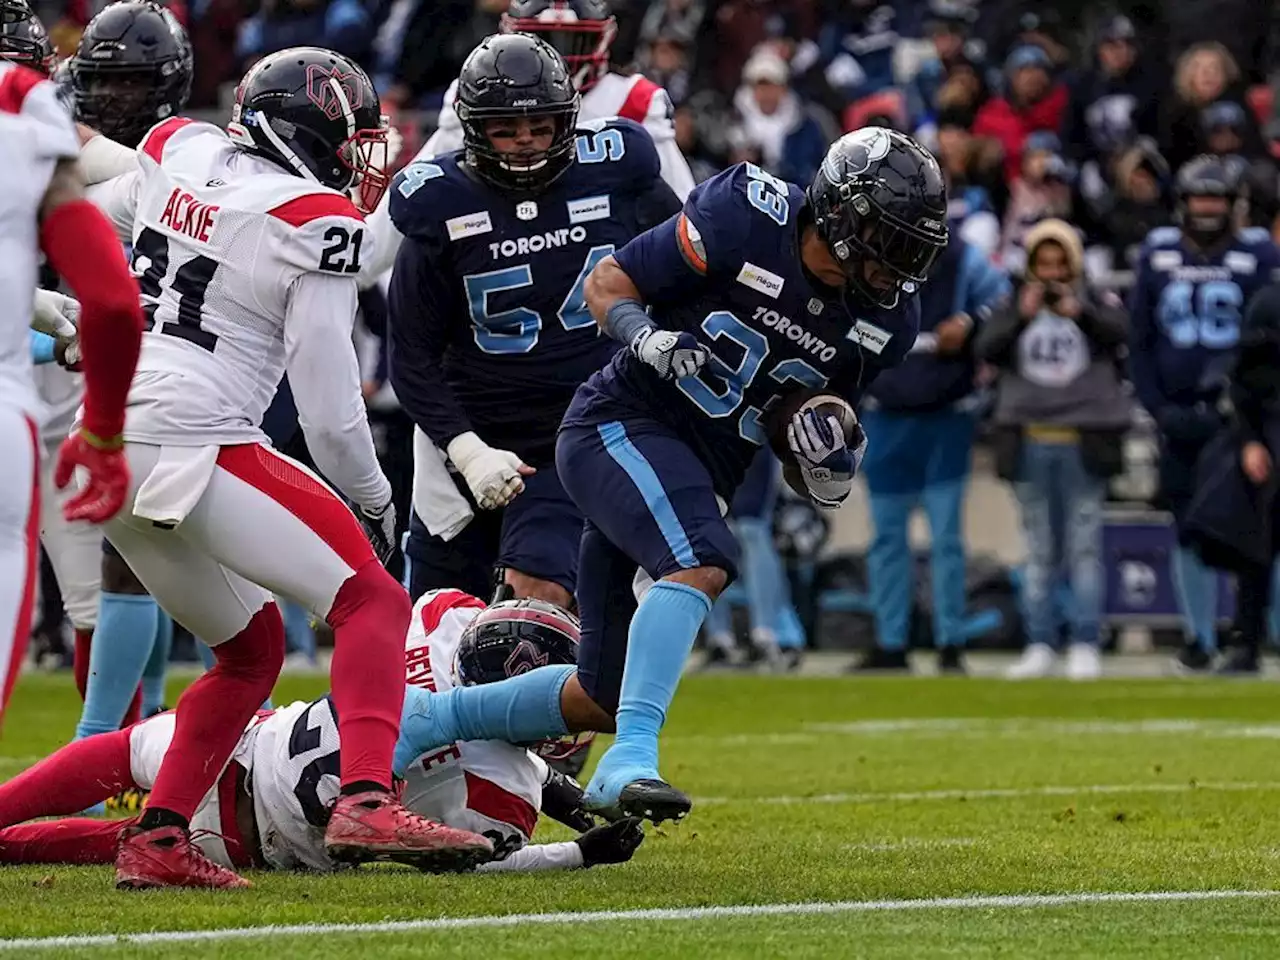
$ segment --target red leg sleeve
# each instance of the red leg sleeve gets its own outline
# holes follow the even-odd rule
[[[136,818],[125,820],[106,820],[79,818],[64,819],[21,824],[0,830],[0,863],[15,864],[109,864],[114,862],[119,835],[123,829],[136,823]]]
[[[97,735],[74,741],[0,786],[0,824],[11,825],[39,817],[72,815],[97,804],[127,788],[136,786],[131,773],[129,731],[123,730]]]
[[[83,428],[101,440],[113,440],[123,430],[125,402],[138,357],[143,321],[138,288],[125,262],[122,247],[106,217],[88,200],[77,200],[57,206],[41,223],[40,244],[53,268],[65,279],[82,305],[79,326],[86,389]]]

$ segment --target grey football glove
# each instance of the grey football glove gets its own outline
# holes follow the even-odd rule
[[[655,370],[659,377],[664,380],[678,379],[695,375],[707,363],[708,351],[688,332],[675,332],[657,329],[644,329],[631,340],[629,348],[638,359]]]

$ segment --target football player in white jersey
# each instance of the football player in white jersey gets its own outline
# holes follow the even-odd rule
[[[386,187],[386,129],[371,82],[357,65],[332,51],[293,47],[260,60],[240,82],[228,130],[175,117],[152,127],[139,146],[136,171],[95,189],[95,196],[119,226],[132,229],[133,259],[149,327],[127,405],[126,453],[135,476],[122,515],[105,529],[109,539],[162,608],[214,649],[216,665],[185,691],[176,712],[174,737],[140,822],[124,834],[117,859],[117,885],[236,887],[247,881],[209,860],[190,841],[188,822],[234,750],[240,734],[273,687],[283,659],[285,630],[272,594],[294,598],[334,629],[333,694],[344,741],[340,792],[324,838],[330,856],[349,861],[391,858],[443,870],[492,856],[489,840],[412,815],[390,794],[391,762],[403,696],[401,642],[411,613],[408,597],[381,565],[393,549],[394,509],[367,424],[351,337],[361,259],[369,253],[363,217],[348,192],[372,210]],[[310,451],[321,469],[354,504],[359,520],[320,479],[267,446],[260,421],[287,368]]]
[[[137,359],[142,320],[136,290],[109,224],[85,197],[76,158],[80,150],[76,131],[52,84],[35,71],[0,60],[0,168],[6,172],[0,188],[0,302],[6,306],[6,322],[0,332],[0,445],[7,455],[0,476],[0,715],[17,674],[28,635],[35,581],[39,514],[39,423],[45,414],[33,382],[28,337],[41,250],[79,297],[86,391],[81,428],[62,445],[55,473],[56,486],[66,487],[76,466],[84,467],[88,482],[63,507],[68,518],[105,522],[122,507],[129,479],[120,436],[127,388]]]
[[[77,738],[122,727],[155,710],[163,699],[164,677],[173,625],[100,532],[84,525],[59,524],[51,517],[42,530],[42,539],[57,576],[75,633],[74,674],[85,704],[75,730]],[[110,178],[102,173],[115,167],[112,176],[137,168],[134,148],[155,123],[180,114],[188,100],[194,72],[192,51],[186,33],[169,10],[150,0],[122,0],[110,4],[92,18],[67,64],[61,93],[69,100],[77,120],[99,134],[82,147],[81,167],[93,168],[90,183]],[[45,441],[55,443],[59,428],[65,437],[79,403],[79,377],[55,367],[44,367],[37,376],[43,396],[57,414],[46,426]]]
[[[666,90],[639,74],[625,75],[609,71],[609,55],[617,27],[605,0],[513,0],[501,20],[501,32],[533,34],[545,40],[561,54],[570,69],[575,86],[581,94],[578,122],[582,123],[618,116],[640,123],[650,135],[659,155],[661,175],[683,203],[694,184],[692,173],[675,140],[674,109]],[[402,236],[390,220],[389,201],[385,198],[369,218],[369,228],[377,239],[375,256],[367,261],[362,281],[370,284],[393,265]],[[421,161],[464,148],[464,132],[454,108],[457,86],[456,79],[445,92],[436,130],[411,162]]]
[[[637,819],[599,826],[581,809],[581,787],[552,771],[536,752],[508,743],[478,740],[424,752],[403,739],[397,750],[404,776],[403,800],[414,812],[488,837],[494,844],[495,860],[480,866],[481,871],[565,869],[628,861],[644,837]],[[242,735],[219,785],[203,799],[191,822],[207,831],[197,840],[207,856],[228,867],[254,865],[278,869],[332,870],[336,865],[323,846],[325,824],[338,793],[340,738],[331,697],[309,703],[297,702],[254,718]],[[31,818],[72,812],[118,788],[150,786],[174,734],[174,715],[168,712],[124,730],[98,735],[67,747],[0,787],[0,825],[21,824],[0,830],[0,863],[110,863],[118,837],[132,822],[72,819],[23,823]],[[546,663],[573,663],[577,652],[578,622],[563,610],[539,600],[508,601],[486,608],[481,600],[455,589],[426,593],[417,604],[405,642],[406,715],[415,711],[423,693],[450,690],[454,685],[493,682]],[[530,845],[539,811],[585,833],[573,841]]]

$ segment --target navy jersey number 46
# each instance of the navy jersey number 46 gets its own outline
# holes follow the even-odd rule
[[[1214,280],[1197,283],[1186,280],[1175,280],[1168,283],[1161,292],[1156,312],[1159,325],[1172,345],[1181,349],[1199,345],[1212,350],[1222,350],[1234,347],[1239,339],[1244,297],[1240,284],[1229,280]]]

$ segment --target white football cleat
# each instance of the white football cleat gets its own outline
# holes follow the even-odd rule
[[[1102,665],[1099,651],[1095,645],[1083,643],[1074,643],[1069,647],[1067,652],[1065,672],[1067,678],[1074,681],[1087,681],[1099,679],[1102,674]]]
[[[1016,680],[1042,678],[1051,674],[1056,660],[1056,654],[1054,650],[1049,644],[1041,643],[1033,643],[1027,645],[1018,661],[1007,670],[1005,675],[1007,679]]]

